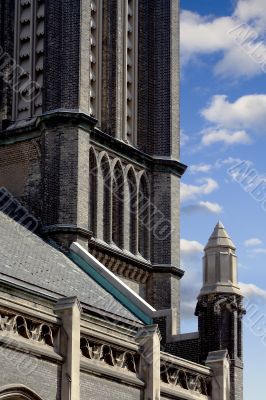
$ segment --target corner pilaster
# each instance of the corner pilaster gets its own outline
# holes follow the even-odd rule
[[[161,338],[159,330],[157,325],[149,325],[139,331],[137,335],[136,340],[139,345],[140,359],[140,366],[139,371],[140,377],[146,384],[145,392],[144,396],[144,400],[160,400],[160,342]]]
[[[62,319],[62,326],[60,338],[60,351],[64,359],[62,370],[62,379],[61,398],[65,400],[80,400],[80,325],[81,307],[77,297],[59,299],[54,308],[55,312]]]
[[[220,351],[214,351],[209,353],[206,362],[206,366],[212,369],[213,373],[212,384],[212,400],[230,400],[230,366],[228,357],[228,353],[225,349]]]

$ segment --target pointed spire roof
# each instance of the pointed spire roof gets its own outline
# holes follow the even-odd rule
[[[209,239],[209,240],[205,248],[205,251],[211,248],[223,247],[230,248],[234,250],[236,249],[236,248],[230,237],[226,231],[223,224],[219,221],[216,225],[212,234]]]

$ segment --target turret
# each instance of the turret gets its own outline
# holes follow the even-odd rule
[[[240,289],[238,285],[238,270],[237,263],[236,248],[221,222],[218,222],[204,250],[205,254],[203,258],[203,286],[199,295],[204,295],[218,293],[224,293],[241,295]]]
[[[195,314],[198,316],[198,321],[200,340],[200,350],[201,362],[205,363],[209,353],[223,350],[227,351],[230,365],[230,400],[243,400],[243,378],[242,345],[242,317],[245,312],[242,305],[243,299],[240,288],[238,284],[238,270],[237,263],[236,248],[221,222],[218,222],[204,250],[203,265],[203,285],[199,295]]]

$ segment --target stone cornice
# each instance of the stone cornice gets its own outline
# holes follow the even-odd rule
[[[163,157],[151,156],[132,146],[109,135],[97,128],[96,129],[97,120],[90,116],[77,110],[57,110],[44,114],[38,118],[34,118],[28,121],[22,121],[16,124],[12,125],[4,131],[0,132],[0,145],[9,144],[18,141],[26,140],[38,136],[43,129],[53,128],[57,125],[64,124],[68,126],[75,126],[90,132],[92,142],[96,143],[103,148],[107,148],[123,158],[129,158],[135,162],[153,172],[169,173],[181,177],[184,173],[187,167],[176,159],[172,159],[169,157]]]
[[[138,282],[145,283],[150,273],[169,273],[174,275],[180,278],[184,275],[184,271],[176,266],[172,265],[151,264],[151,262],[144,259],[140,257],[126,253],[119,249],[102,242],[92,239],[89,243],[89,248],[92,254],[109,269],[113,272],[126,278],[132,279]]]

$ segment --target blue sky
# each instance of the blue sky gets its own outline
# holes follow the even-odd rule
[[[266,197],[266,32],[266,9],[265,0],[181,0],[181,127],[182,135],[181,160],[190,167],[182,179],[181,196],[181,247],[183,268],[187,271],[182,283],[183,299],[183,331],[196,330],[196,320],[192,315],[195,300],[201,285],[201,265],[202,249],[218,220],[222,221],[237,247],[239,262],[239,280],[242,285],[243,292],[256,310],[254,317],[246,317],[244,337],[245,355],[245,400],[265,400],[265,392],[261,385],[265,378],[266,344],[266,281],[265,277],[266,259],[266,207],[263,202]],[[238,165],[244,166],[243,172],[238,170]],[[254,180],[247,178],[245,174],[249,174]]]

